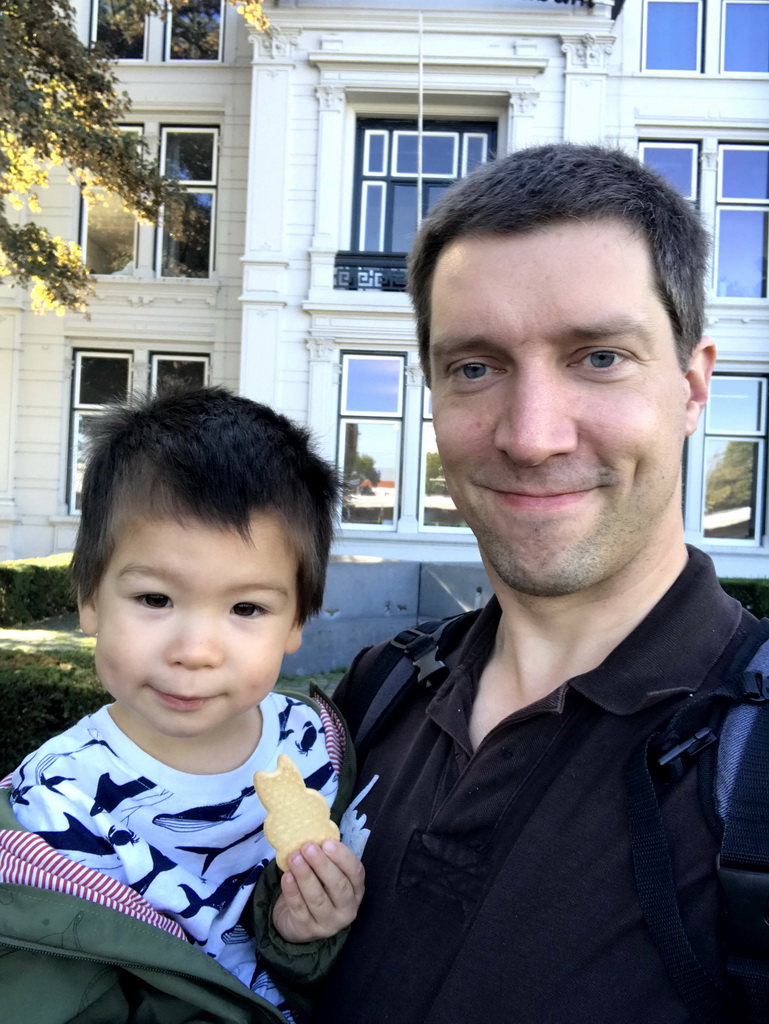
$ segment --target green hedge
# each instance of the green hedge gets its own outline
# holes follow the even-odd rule
[[[769,617],[769,579],[721,579],[720,583],[724,590],[731,596],[735,598],[749,611],[758,618]]]
[[[109,700],[95,673],[93,651],[85,649],[52,650],[42,654],[0,649],[0,778],[13,770],[23,758],[47,739],[78,721],[82,716],[93,712]]]
[[[0,627],[9,628],[30,624],[48,618],[73,612],[77,608],[71,584],[69,569],[71,554],[67,553],[40,558],[0,562]]]

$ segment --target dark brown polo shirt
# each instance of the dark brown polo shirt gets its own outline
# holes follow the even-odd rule
[[[624,776],[629,756],[652,732],[665,725],[681,702],[720,683],[753,619],[720,588],[709,559],[694,549],[682,575],[644,621],[595,670],[573,678],[545,698],[503,720],[473,753],[467,727],[479,675],[492,647],[500,612],[494,599],[448,657],[452,672],[437,693],[419,692],[377,740],[360,767],[359,792],[377,778],[357,808],[371,832],[363,858],[367,873],[365,901],[314,1019],[323,1024],[497,1024],[688,1024],[689,1014],[666,975],[640,912],[632,870]],[[700,810],[695,768],[663,794],[663,809],[683,916],[696,953],[717,978],[722,975],[718,925],[719,899],[714,869],[718,843]],[[365,654],[338,691],[340,706],[370,657]]]

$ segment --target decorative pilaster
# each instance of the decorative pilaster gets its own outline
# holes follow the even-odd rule
[[[410,442],[403,445],[404,458],[401,485],[401,508],[398,529],[399,533],[407,532],[417,533],[419,525],[419,498],[420,460],[421,444],[416,443],[421,431],[424,375],[418,363],[409,361],[405,368],[405,397],[403,427],[404,438],[408,438]],[[412,358],[417,358],[415,353]]]
[[[535,113],[539,95],[538,91],[526,86],[510,91],[509,98],[508,143],[509,153],[530,145],[534,142]]]
[[[309,358],[308,422],[317,437],[322,455],[332,462],[336,460],[336,411],[338,407],[338,394],[341,365],[339,361],[339,347],[333,339],[309,337],[306,341]]]
[[[561,36],[562,51],[566,56],[564,110],[564,140],[575,142],[603,142],[606,135],[604,120],[606,81],[608,73],[608,59],[613,50],[615,37],[606,35],[594,35],[589,33],[578,36]]]

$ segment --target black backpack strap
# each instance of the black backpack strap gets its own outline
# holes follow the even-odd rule
[[[762,1013],[746,1019],[736,1007],[733,992],[725,990],[705,969],[691,945],[680,913],[670,851],[657,795],[657,785],[661,780],[674,781],[679,779],[698,755],[718,742],[717,723],[723,719],[725,708],[740,707],[746,700],[746,687],[759,691],[752,660],[747,669],[742,669],[747,659],[755,654],[757,645],[766,643],[769,626],[765,620],[756,626],[741,646],[723,685],[716,690],[690,702],[675,714],[664,732],[652,736],[635,751],[628,765],[627,780],[632,856],[639,901],[651,935],[670,978],[698,1024],[723,1024],[724,1020],[766,1021],[766,1000],[764,996]],[[769,817],[763,832],[764,845],[769,853]],[[704,707],[710,711],[708,725],[696,727],[702,720]]]
[[[747,701],[727,714],[720,744],[716,800],[725,825],[717,875],[724,890],[727,910],[728,974],[750,1014],[749,1020],[766,1020],[769,1015],[769,644],[767,640],[752,659],[742,678]]]
[[[440,645],[444,646],[450,635],[463,624],[467,629],[480,610],[476,610],[445,619],[428,621],[402,631],[390,640],[364,674],[360,673],[345,703],[345,718],[359,753],[366,741],[371,739],[373,732],[400,704],[413,687],[420,684],[428,688],[439,685],[449,672],[440,657]]]

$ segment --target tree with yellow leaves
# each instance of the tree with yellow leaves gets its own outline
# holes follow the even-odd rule
[[[52,235],[30,218],[20,225],[8,208],[40,213],[39,192],[48,186],[50,168],[64,165],[88,202],[98,201],[101,195],[117,195],[131,213],[143,220],[156,223],[162,206],[172,230],[181,194],[176,183],[161,177],[140,136],[119,129],[131,106],[127,94],[118,92],[113,63],[97,48],[89,48],[80,42],[74,27],[74,13],[69,0],[2,0],[0,9],[0,275],[29,288],[33,309],[37,312],[83,311],[93,287],[78,244]],[[263,31],[268,25],[260,0],[228,0],[255,30]],[[168,7],[160,0],[131,0],[133,16],[142,19],[146,13],[164,14]],[[171,7],[180,6],[183,0],[172,0]]]

